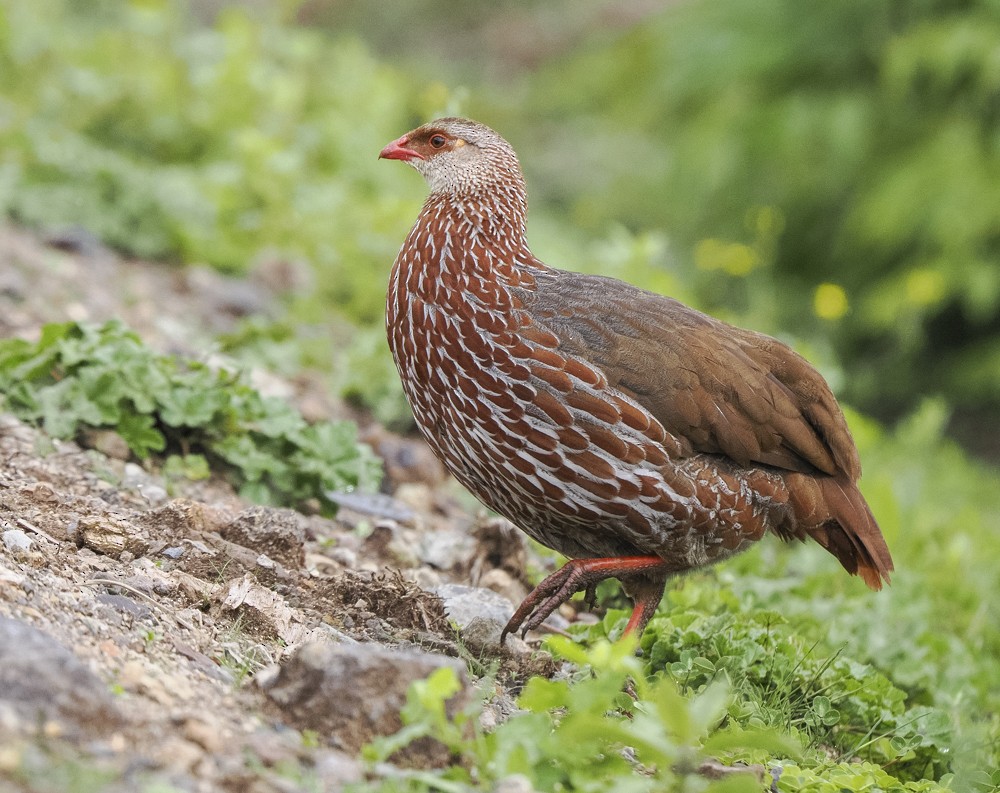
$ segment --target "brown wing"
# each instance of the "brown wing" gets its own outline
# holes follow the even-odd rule
[[[734,327],[689,308],[679,302],[611,279],[553,270],[537,279],[537,290],[525,296],[525,306],[535,321],[549,328],[560,339],[559,352],[577,356],[601,368],[612,386],[631,396],[653,414],[668,431],[684,440],[692,452],[723,454],[742,465],[758,463],[801,472],[843,473],[856,481],[860,475],[859,458],[842,413],[824,378],[802,357],[772,337]]]

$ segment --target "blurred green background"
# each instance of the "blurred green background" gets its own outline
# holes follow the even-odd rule
[[[549,264],[624,278],[790,342],[820,367],[847,406],[867,471],[862,485],[897,560],[893,587],[874,597],[816,548],[790,552],[768,543],[669,596],[685,615],[730,609],[713,576],[746,607],[787,614],[797,635],[816,636],[820,654],[846,652],[891,677],[894,704],[878,725],[918,725],[867,752],[914,790],[932,790],[931,778],[955,790],[986,791],[1000,783],[1000,542],[1000,167],[1000,2],[996,0],[686,0],[523,0],[513,3],[328,0],[169,3],[161,0],[0,0],[0,210],[13,221],[50,233],[79,227],[122,252],[182,266],[202,262],[239,275],[279,259],[311,273],[288,287],[285,316],[276,321],[253,319],[220,341],[227,353],[287,373],[306,367],[324,369],[332,387],[395,428],[410,424],[381,328],[389,265],[427,192],[415,172],[375,159],[383,144],[436,115],[462,113],[493,125],[516,146],[527,176],[532,207],[528,233],[536,253]],[[928,714],[948,727],[938,734],[923,726]],[[853,790],[873,789],[858,775]]]
[[[289,322],[311,322],[335,311],[359,328],[378,328],[387,268],[424,195],[420,178],[374,159],[383,143],[441,112],[470,114],[500,129],[520,151],[532,198],[531,238],[539,256],[554,265],[618,275],[793,342],[822,367],[846,402],[893,423],[931,394],[945,398],[952,432],[978,454],[1000,455],[1000,99],[1000,4],[994,1],[852,0],[819,5],[788,0],[635,3],[610,0],[456,4],[435,0],[375,4],[353,0],[270,3],[5,1],[0,22],[0,208],[18,221],[52,231],[79,225],[125,252],[181,263],[201,262],[243,272],[265,255],[305,261],[316,269],[318,289],[294,303]],[[405,423],[405,412],[378,342],[361,332],[341,366],[345,390],[387,419]]]

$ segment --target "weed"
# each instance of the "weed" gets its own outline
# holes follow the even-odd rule
[[[348,422],[320,422],[310,425],[288,403],[259,395],[242,374],[191,360],[156,354],[120,322],[112,321],[100,326],[72,323],[47,325],[37,343],[16,339],[0,340],[0,394],[5,395],[7,408],[23,419],[40,424],[52,437],[71,438],[84,427],[112,427],[121,435],[138,458],[172,450],[164,466],[168,479],[182,475],[205,478],[209,463],[223,470],[244,496],[259,503],[291,505],[316,497],[329,514],[337,509],[326,493],[376,485],[381,467],[368,447],[356,441],[356,427]]]

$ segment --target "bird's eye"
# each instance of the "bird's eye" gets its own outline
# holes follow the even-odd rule
[[[447,138],[442,135],[438,134],[432,136],[429,141],[431,146],[435,149],[441,149],[447,142]]]

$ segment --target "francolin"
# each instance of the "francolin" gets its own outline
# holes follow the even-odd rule
[[[717,562],[744,550],[770,532],[785,540],[813,538],[873,589],[880,589],[894,567],[883,536],[858,486],[860,460],[842,412],[825,380],[805,359],[774,338],[724,323],[671,299],[613,279],[549,268],[533,255],[525,238],[526,188],[515,152],[501,136],[481,123],[445,117],[415,129],[383,148],[380,157],[408,162],[426,179],[431,192],[394,263],[387,294],[387,338],[419,429],[436,454],[465,487],[536,540],[572,560],[537,586],[514,613],[503,633],[535,628],[571,595],[610,577],[619,579],[636,606],[624,631],[640,635],[654,612],[670,576]]]

